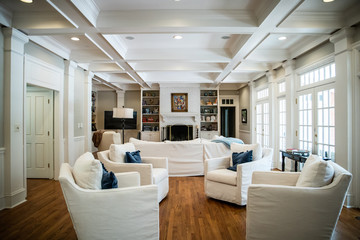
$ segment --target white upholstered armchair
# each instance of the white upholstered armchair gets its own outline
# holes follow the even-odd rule
[[[240,205],[246,205],[247,201],[247,191],[250,184],[253,171],[270,171],[273,154],[273,149],[267,148],[263,148],[260,152],[260,157],[250,162],[237,165],[237,172],[226,169],[231,165],[231,157],[216,158],[205,160],[205,175],[204,179],[205,191],[206,196],[220,200],[234,203]],[[236,151],[231,144],[233,152]]]
[[[257,239],[264,239],[269,240],[274,239],[290,239],[294,240],[307,239],[331,239],[334,230],[338,220],[345,198],[352,177],[350,173],[335,163],[330,161],[328,162],[334,169],[334,177],[331,183],[322,187],[296,187],[300,173],[288,172],[254,172],[252,183],[248,190],[247,218],[246,223],[246,237],[248,240]]]
[[[168,161],[167,158],[155,157],[141,157],[142,163],[132,163],[116,162],[111,160],[109,154],[111,150],[106,150],[108,151],[97,152],[99,160],[103,163],[106,169],[115,173],[124,172],[129,172],[134,171],[140,173],[140,183],[142,186],[145,185],[156,184],[158,187],[158,203],[167,196],[169,189]],[[129,142],[128,145],[132,145]]]
[[[159,239],[159,205],[157,199],[157,185],[140,186],[140,181],[139,174],[135,172],[131,173],[124,173],[116,174],[120,188],[115,189],[97,190],[91,190],[82,188],[77,185],[73,177],[72,168],[69,164],[63,163],[61,167],[59,179],[64,196],[73,224],[74,228],[79,239],[136,239],[140,240],[145,239]]]

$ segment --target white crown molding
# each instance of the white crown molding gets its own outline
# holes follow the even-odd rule
[[[324,36],[320,36],[316,39],[312,41],[306,42],[301,42],[296,46],[295,46],[289,50],[290,52],[290,58],[292,59],[297,57],[301,55],[315,47],[319,45],[328,40],[329,40],[330,36],[331,35],[322,35]]]
[[[12,18],[13,16],[11,11],[6,8],[2,5],[0,3],[0,24],[1,24],[7,27],[11,27],[12,25]]]
[[[96,26],[97,19],[101,10],[99,8],[93,0],[85,0],[87,1],[81,0],[71,0],[71,1],[78,9],[89,21],[95,28]]]
[[[57,41],[51,37],[45,36],[29,36],[30,40],[45,48],[63,58],[64,59],[69,60],[70,58],[71,51],[67,49],[61,44]]]

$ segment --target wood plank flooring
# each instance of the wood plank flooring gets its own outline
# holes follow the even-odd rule
[[[160,239],[245,239],[246,208],[232,204],[207,198],[204,193],[203,186],[203,177],[172,177],[170,180],[170,190],[168,195],[160,204]],[[71,222],[62,193],[59,182],[52,180],[30,179],[27,181],[28,187],[28,201],[12,209],[7,209],[0,211],[0,239],[76,239],[76,235]],[[356,220],[355,217],[360,215],[360,209],[350,209],[344,208],[336,228],[336,232],[333,239],[360,239],[360,220]]]

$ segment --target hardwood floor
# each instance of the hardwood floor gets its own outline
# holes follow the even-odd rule
[[[160,239],[245,239],[246,208],[232,204],[207,198],[204,193],[203,186],[203,177],[172,177],[170,180],[170,190],[168,195],[160,204]],[[76,235],[71,222],[61,190],[59,182],[51,180],[31,179],[27,181],[28,187],[28,201],[12,209],[7,209],[0,211],[0,239],[76,239]],[[360,220],[356,220],[355,217],[360,215],[360,209],[350,209],[344,208],[342,212],[336,228],[334,239],[360,239]]]

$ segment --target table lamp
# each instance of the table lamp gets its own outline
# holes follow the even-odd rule
[[[124,144],[124,133],[125,123],[125,119],[132,119],[133,117],[133,109],[131,108],[126,108],[122,107],[124,108],[113,108],[113,118],[118,118],[122,120],[122,144]]]

